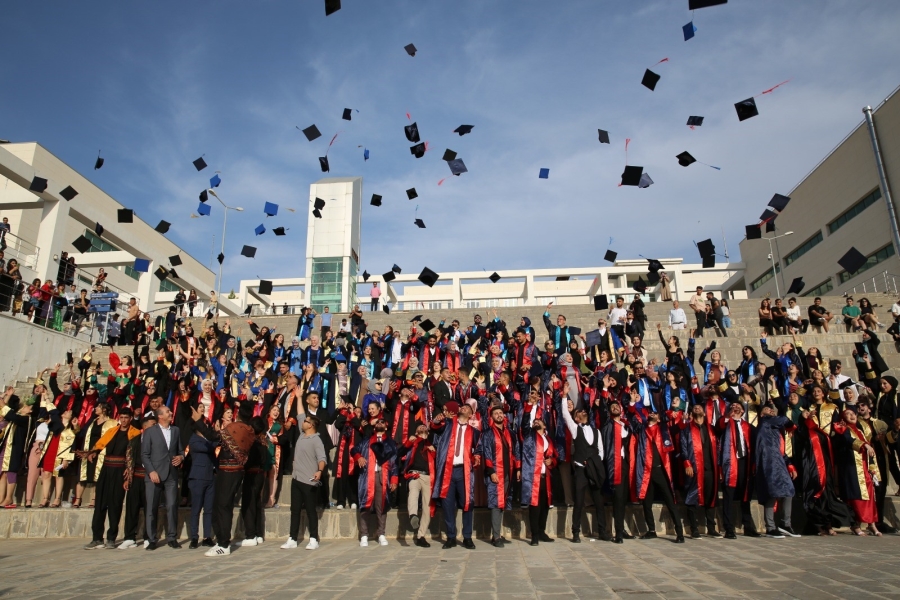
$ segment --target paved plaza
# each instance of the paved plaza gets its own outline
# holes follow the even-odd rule
[[[374,545],[364,549],[349,541],[326,542],[316,551],[278,549],[283,540],[270,540],[260,547],[236,550],[229,558],[206,558],[200,550],[160,548],[150,553],[142,549],[82,551],[85,540],[4,540],[0,552],[0,598],[182,598],[352,599],[387,598],[391,600],[459,598],[478,600],[489,598],[762,598],[773,600],[779,598],[900,598],[900,536],[858,538],[845,534],[830,538],[701,540],[674,546],[670,538],[614,544],[585,542],[577,546],[564,539],[534,547],[516,541],[499,550],[480,540],[473,552],[460,547],[445,551],[435,544],[428,550],[392,542],[387,548]]]

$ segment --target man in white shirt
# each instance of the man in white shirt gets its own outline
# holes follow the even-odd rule
[[[703,290],[702,286],[697,286],[696,290],[696,294],[691,297],[689,304],[690,308],[694,311],[696,320],[696,326],[695,337],[702,337],[706,318],[706,300],[703,294]]]
[[[891,309],[891,313],[895,321],[900,321],[900,297],[892,306]]]
[[[592,500],[596,514],[594,521],[597,525],[598,532],[596,538],[588,534],[589,539],[606,539],[604,502],[601,488],[606,478],[606,470],[603,461],[603,447],[600,431],[589,423],[587,411],[583,408],[575,411],[573,401],[567,400],[567,409],[562,411],[564,420],[573,440],[573,459],[574,491],[575,491],[572,527],[573,543],[580,543],[581,518],[585,507],[585,492],[589,493]],[[566,381],[563,386],[563,397],[567,396],[569,385]],[[570,414],[574,411],[574,417]]]
[[[625,327],[627,315],[627,311],[624,306],[624,299],[621,297],[617,297],[615,307],[611,308],[608,316],[608,320],[612,329],[614,330],[620,339],[625,339]]]
[[[673,307],[669,313],[669,324],[672,329],[677,330],[684,330],[686,323],[686,315],[684,311],[680,306],[678,301],[674,300],[672,305]]]

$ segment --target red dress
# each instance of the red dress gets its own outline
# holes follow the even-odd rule
[[[53,435],[47,448],[41,460],[40,468],[45,472],[52,473],[54,468],[59,445],[60,437],[59,435]]]

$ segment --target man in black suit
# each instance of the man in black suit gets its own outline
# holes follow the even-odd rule
[[[167,518],[167,546],[174,548],[180,548],[176,538],[177,534],[178,480],[179,476],[178,469],[184,459],[184,448],[178,427],[171,424],[173,415],[168,407],[163,406],[156,410],[157,424],[147,429],[143,434],[141,444],[141,456],[146,475],[146,536],[149,543],[147,550],[155,549],[157,542],[157,515],[161,494],[165,489]]]
[[[199,535],[200,523],[200,512],[203,511],[203,529],[204,537],[201,545],[208,547],[214,547],[212,519],[215,480],[216,444],[206,439],[198,429],[190,437],[189,444],[191,460],[188,481],[191,499],[191,518],[189,526],[191,540],[189,548],[194,549],[200,547]],[[192,412],[198,413],[195,407]]]
[[[441,380],[435,386],[433,390],[433,395],[435,407],[435,412],[438,413],[443,409],[444,405],[453,400],[454,395],[451,381],[453,376],[451,369],[445,368],[441,372]]]

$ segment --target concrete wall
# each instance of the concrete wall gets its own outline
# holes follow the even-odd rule
[[[34,377],[40,371],[57,363],[65,363],[66,353],[71,349],[76,356],[90,347],[88,343],[60,333],[33,325],[27,322],[2,314],[0,320],[0,382],[3,386],[14,385],[18,381],[23,381],[30,377]]]

